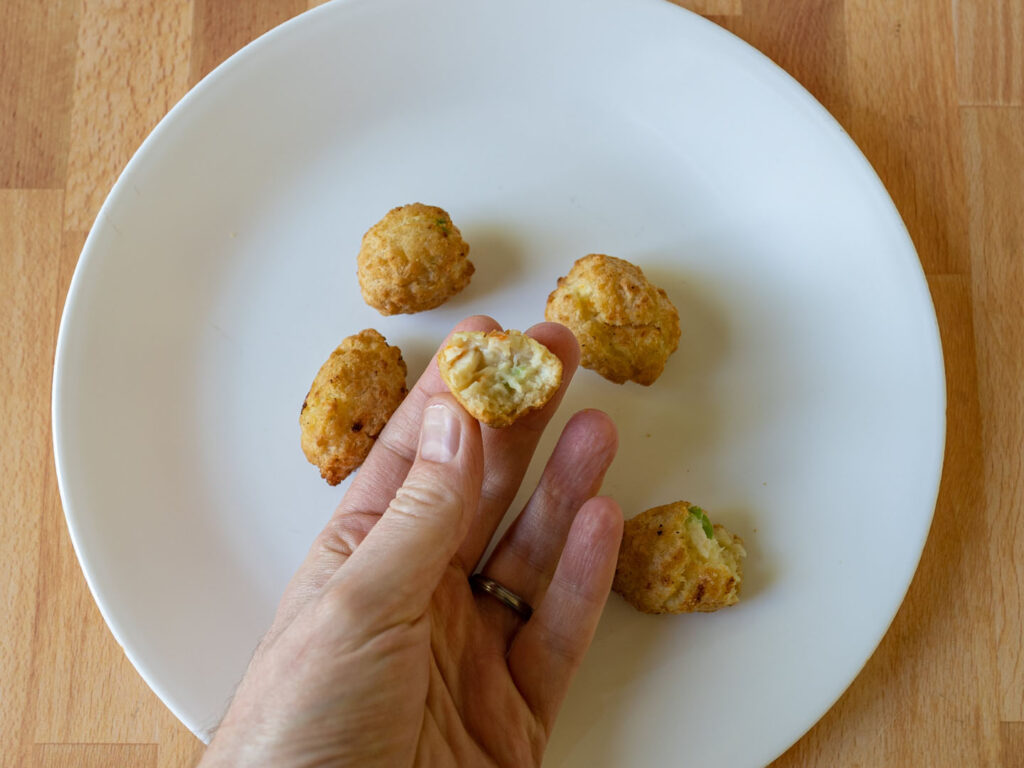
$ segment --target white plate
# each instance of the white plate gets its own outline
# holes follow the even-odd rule
[[[146,141],[110,194],[84,248],[61,325],[54,384],[54,439],[61,492],[75,548],[102,613],[137,669],[168,706],[201,737],[217,722],[288,577],[340,496],[305,461],[298,446],[298,408],[316,369],[343,336],[372,325],[404,349],[413,380],[446,330],[466,314],[486,311],[511,328],[541,320],[546,295],[576,257],[602,251],[640,263],[679,306],[684,336],[663,377],[653,387],[617,386],[583,370],[541,449],[545,453],[570,412],[589,405],[608,410],[621,428],[621,451],[604,487],[631,513],[681,497],[700,503],[748,542],[747,581],[742,604],[712,616],[640,616],[614,595],[551,741],[551,766],[692,765],[745,766],[769,762],[813,724],[849,684],[884,634],[913,574],[931,520],[944,446],[944,380],[935,318],[918,260],[895,209],[870,167],[841,129],[807,93],[760,54],[700,17],[656,0],[355,0],[325,6],[283,25],[237,54],[183,99]],[[447,207],[470,243],[477,273],[466,292],[436,312],[383,319],[360,300],[353,259],[363,232],[393,205],[418,200]]]

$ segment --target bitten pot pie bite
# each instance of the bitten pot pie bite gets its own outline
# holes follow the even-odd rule
[[[742,560],[746,555],[742,540],[718,524],[712,525],[704,509],[683,501],[649,509],[626,521],[612,589],[643,613],[668,613],[711,612],[738,602],[742,579]]]
[[[454,333],[437,355],[439,371],[443,380],[466,411],[482,423],[495,428],[507,427],[528,412],[541,408],[553,397],[560,385],[562,377],[562,365],[559,358],[538,341],[518,331],[467,331]]]

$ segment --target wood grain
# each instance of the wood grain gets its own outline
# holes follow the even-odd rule
[[[712,19],[764,53],[796,79],[842,123],[846,124],[849,113],[849,89],[844,0],[744,0],[742,15],[712,15]]]
[[[955,4],[956,10],[959,93],[960,102],[965,105],[1024,105],[1024,48],[1020,45],[1024,37],[1024,0],[1000,0],[996,2],[981,2],[977,0],[962,0]]]
[[[750,0],[670,0],[675,4],[706,16],[722,16],[739,15],[743,13],[744,3]]]
[[[963,165],[957,106],[952,10],[948,0],[847,0],[845,7],[850,84],[851,113],[846,128],[878,172],[903,217],[927,273],[966,274],[969,268]]]
[[[948,382],[947,454],[934,524],[908,596],[885,639],[847,692],[813,729],[776,762],[775,766],[990,766],[1024,768],[1024,384],[1024,0],[674,0],[708,17],[757,46],[803,83],[843,124],[873,163],[904,218],[927,271],[942,334]],[[62,519],[50,449],[49,390],[57,323],[74,265],[99,206],[122,168],[154,125],[194,82],[252,38],[321,0],[8,0],[0,17],[0,412],[5,438],[0,444],[2,534],[0,538],[0,596],[7,611],[0,625],[0,768],[90,766],[178,768],[196,763],[203,747],[146,688],[106,629],[82,578]]]
[[[964,108],[963,113],[965,154],[969,173],[970,227],[973,281],[974,321],[978,328],[978,364],[982,409],[985,486],[989,489],[985,513],[992,523],[991,562],[1005,564],[993,572],[992,590],[998,597],[995,603],[995,638],[999,675],[999,704],[1001,720],[1024,721],[1024,650],[1020,641],[1024,617],[1024,463],[1020,460],[1024,441],[1024,282],[1024,218],[1021,214],[1021,203],[1024,199],[1024,107],[1007,108]]]
[[[150,2],[123,3],[118,0],[82,0],[67,172],[64,229],[88,230],[115,179],[147,134],[187,90],[192,12],[191,0],[162,0]]]
[[[44,2],[33,0],[10,0],[4,4],[0,22],[0,69],[0,188],[57,188],[63,185],[67,160],[69,120],[75,57],[79,0],[55,0]]]
[[[1024,768],[1024,722],[1008,722],[1001,725],[1001,741],[1005,768]]]
[[[194,84],[225,59],[247,43],[272,28],[307,9],[307,0],[252,0],[242,3],[232,0],[194,0],[192,44],[189,81]]]
[[[50,457],[48,391],[54,330],[55,253],[59,251],[63,194],[58,190],[4,190],[0,192],[0,237],[2,260],[0,272],[0,337],[4,346],[0,359],[0,409],[5,438],[0,444],[3,492],[0,496],[0,514],[5,526],[0,539],[0,599],[5,611],[0,638],[0,680],[4,681],[0,704],[0,730],[11,747],[0,749],[0,768],[22,766],[29,745],[32,714],[30,693],[34,688],[31,672],[34,644],[33,624],[37,605],[37,583],[40,564],[40,507],[53,496],[52,461]]]
[[[157,768],[158,749],[155,744],[136,745],[108,744],[41,744],[34,747],[31,768],[65,768],[70,765],[79,768],[153,768]]]

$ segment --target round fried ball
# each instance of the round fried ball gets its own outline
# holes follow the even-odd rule
[[[703,510],[684,501],[650,509],[625,522],[613,588],[639,611],[653,614],[715,611],[738,602],[742,578],[742,559],[746,554],[742,540],[719,525],[712,526]]]
[[[455,332],[437,356],[440,375],[461,405],[475,418],[489,426],[499,428],[507,427],[527,412],[543,407],[558,390],[562,376],[562,361],[541,343],[517,330],[487,332],[477,331]]]
[[[563,324],[573,332],[581,348],[581,364],[618,384],[629,380],[649,386],[661,375],[668,357],[677,349],[680,333],[678,312],[663,290],[653,285],[637,266],[625,260],[601,254],[591,254],[576,261],[567,276],[560,278],[557,287],[548,297],[545,313],[546,320]]]
[[[300,414],[301,446],[307,459],[320,469],[321,475],[330,485],[336,485],[362,464],[388,420],[406,395],[406,365],[398,347],[389,345],[381,334],[371,328],[343,340],[319,370],[303,403]]]
[[[357,273],[364,301],[385,315],[419,312],[437,307],[465,288],[474,272],[474,265],[467,259],[469,247],[446,211],[438,207],[415,203],[392,209],[364,235],[357,259]]]

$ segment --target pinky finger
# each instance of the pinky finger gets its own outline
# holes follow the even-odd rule
[[[622,512],[616,502],[606,497],[594,497],[584,504],[576,516],[549,588],[530,620],[518,633],[509,652],[508,660],[510,672],[525,701],[549,734],[569,685],[589,646],[609,593],[613,579],[623,526]]]

